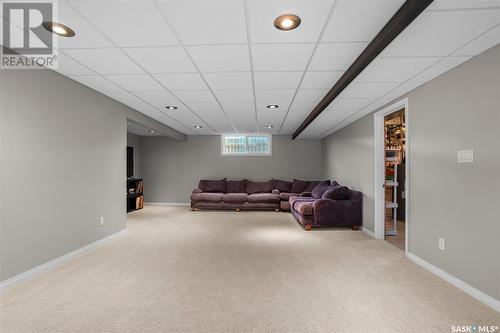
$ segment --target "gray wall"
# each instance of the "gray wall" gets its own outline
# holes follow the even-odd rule
[[[254,180],[266,180],[270,178],[298,179],[318,179],[321,175],[321,140],[293,140],[287,136],[273,136],[273,155],[269,157],[256,156],[250,157],[234,157],[221,156],[221,149],[220,136],[189,136],[187,141],[179,142],[160,137],[142,137],[143,168],[145,187],[145,202],[173,202],[184,203],[189,201],[189,196],[193,188],[197,185],[200,178],[220,178],[237,179],[246,178]]]
[[[133,157],[133,169],[134,167],[133,177],[138,178],[139,178],[143,177],[142,166],[142,137],[129,132],[127,132],[127,146],[134,147],[133,152],[134,150]]]
[[[76,82],[49,70],[1,70],[0,74],[1,150],[0,231],[1,252],[0,269],[0,281],[35,267],[104,237],[126,228],[125,200],[126,162],[126,119],[130,118],[177,138],[186,137],[174,130]],[[105,217],[105,225],[100,227],[99,216]]]
[[[500,46],[497,46],[407,94],[409,101],[410,143],[410,228],[409,251],[498,300],[500,295],[500,200]],[[346,179],[346,184],[366,190],[369,196],[373,196],[373,153],[368,153],[373,144],[373,115],[369,115],[324,139],[324,177]],[[464,149],[474,149],[474,164],[456,164],[456,151]],[[368,205],[364,223],[373,231],[373,205]],[[438,236],[446,239],[446,251],[438,250]],[[362,165],[353,165],[361,159]],[[365,158],[355,157],[365,153]],[[349,176],[341,175],[350,172]]]
[[[350,187],[363,193],[363,227],[373,231],[374,227],[374,142],[373,138],[374,132],[373,115],[368,115],[328,137],[323,140],[322,150],[323,160],[323,178],[335,180],[342,184],[346,184]]]

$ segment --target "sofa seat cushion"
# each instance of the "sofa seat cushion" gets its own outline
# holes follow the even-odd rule
[[[191,200],[197,202],[222,202],[224,193],[213,193],[204,192],[200,193],[193,193],[191,196]]]
[[[228,193],[223,195],[223,201],[229,203],[243,203],[247,201],[247,199],[248,195],[245,193]]]
[[[300,196],[300,194],[298,193],[292,193],[284,192],[286,193],[281,192],[280,195],[280,199],[283,201],[288,201],[291,196]]]
[[[305,216],[309,216],[313,215],[313,202],[303,201],[299,201],[295,203],[294,208],[300,215]]]
[[[278,194],[266,193],[254,193],[256,194],[252,194],[248,195],[247,201],[250,203],[279,203],[280,199],[279,195]]]
[[[316,199],[312,197],[307,197],[291,196],[289,199],[290,206],[293,207],[294,207],[295,203],[298,202],[309,202],[313,203]]]

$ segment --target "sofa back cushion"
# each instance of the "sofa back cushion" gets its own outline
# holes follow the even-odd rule
[[[230,180],[226,181],[227,187],[227,193],[246,193],[247,180],[245,179],[241,180]]]
[[[293,179],[292,183],[292,187],[291,192],[294,193],[303,193],[306,189],[309,183],[309,181],[294,179]]]
[[[278,179],[275,182],[275,188],[276,188],[281,192],[289,193],[292,191],[292,187],[293,183],[292,182]]]
[[[248,180],[247,179],[246,186],[246,193],[250,194],[257,193],[270,193],[275,187],[275,182],[272,178],[271,180],[263,182],[256,182]]]
[[[313,189],[318,185],[322,183],[328,183],[328,185],[331,185],[330,180],[317,180],[309,182],[309,183],[304,191],[307,192],[312,192]]]
[[[343,200],[347,200],[351,198],[352,194],[352,192],[348,187],[339,185],[331,185],[324,193],[322,197],[324,199]]]
[[[203,179],[199,181],[198,188],[200,189],[204,192],[212,192],[225,193],[226,191],[226,178],[222,178],[224,179],[216,180],[209,180]]]
[[[313,197],[317,199],[323,198],[322,197],[325,191],[329,188],[330,184],[330,183],[329,179],[328,181],[323,181],[318,184],[313,188],[311,192]]]

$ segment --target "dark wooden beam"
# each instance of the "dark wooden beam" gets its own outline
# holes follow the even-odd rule
[[[306,118],[293,134],[293,140],[322,112],[381,52],[417,17],[434,1],[432,0],[407,0],[388,22],[354,62]]]

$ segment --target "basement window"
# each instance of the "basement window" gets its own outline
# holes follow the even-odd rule
[[[250,134],[246,135],[240,134],[236,135],[232,133],[227,135],[221,135],[221,155],[226,156],[272,156],[272,136],[263,134]]]

